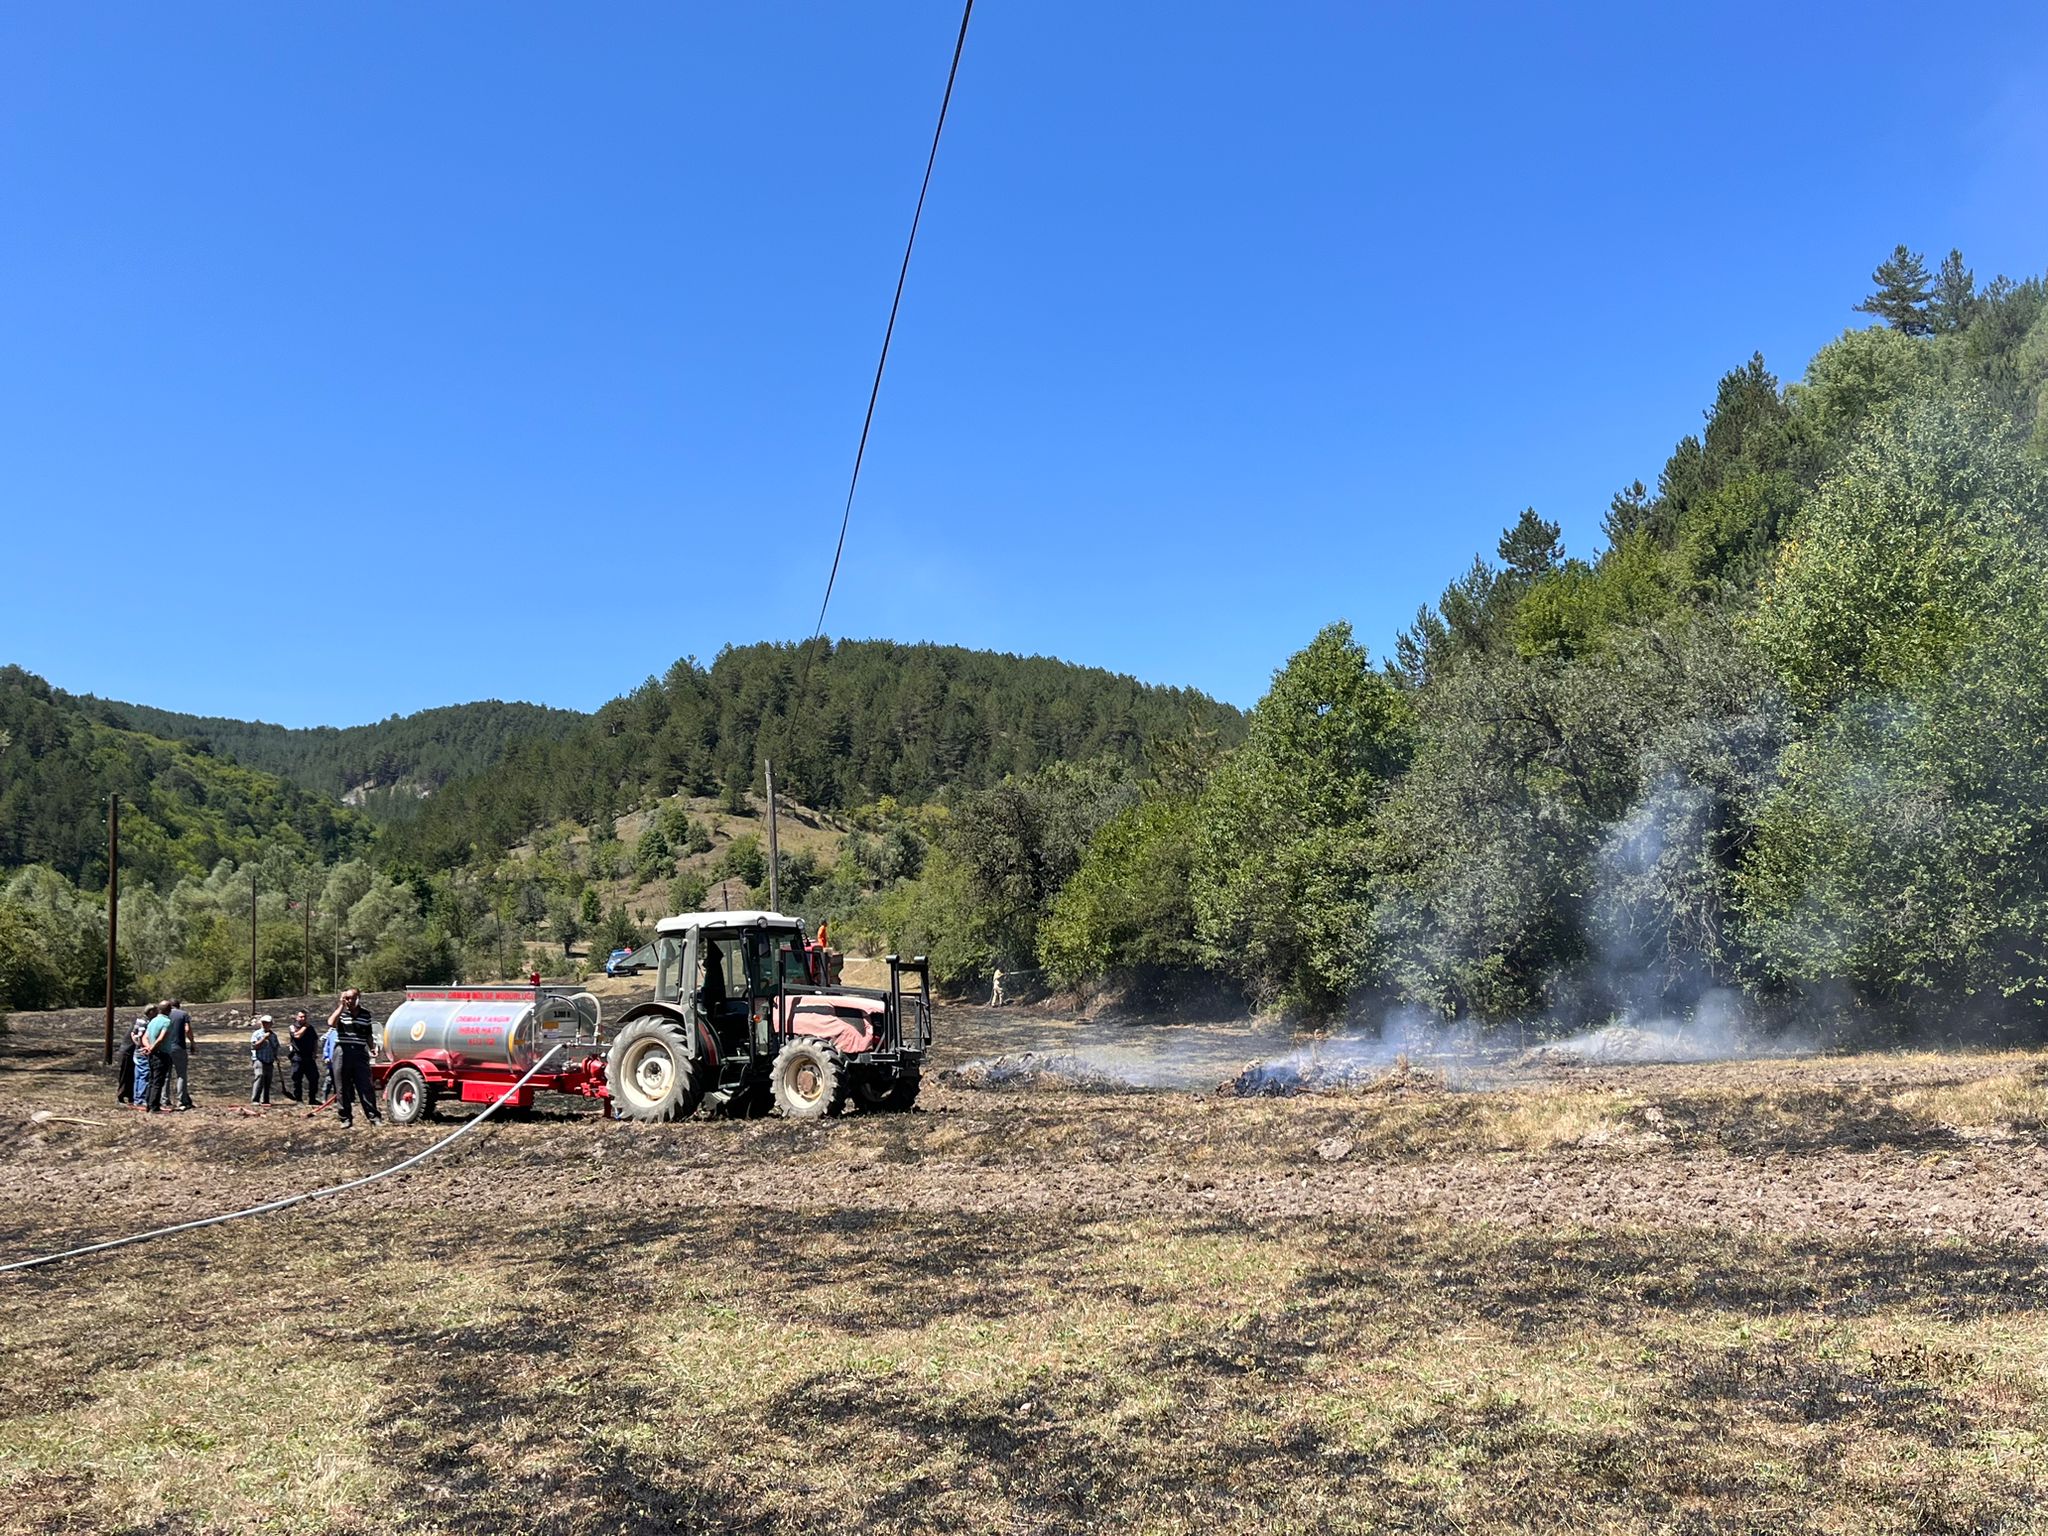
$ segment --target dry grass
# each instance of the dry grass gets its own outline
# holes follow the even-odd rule
[[[1902,1090],[1896,1099],[1901,1109],[1931,1125],[1979,1130],[2036,1131],[2048,1126],[2048,1072],[2036,1064],[2024,1068],[1961,1082]]]
[[[1058,1094],[936,1096],[930,1113],[837,1123],[607,1127],[587,1117],[509,1125],[466,1143],[447,1165],[352,1198],[0,1282],[0,1532],[1218,1532],[2048,1532],[2048,1254],[1992,1230],[2039,1194],[1999,1194],[2044,1165],[2031,1111],[2038,1059],[1933,1060],[1888,1074],[1859,1063],[1568,1075],[1494,1093],[1407,1092],[1286,1102]],[[113,1123],[16,1136],[0,1154],[0,1251],[139,1225],[150,1203],[209,1208],[374,1167],[425,1138],[346,1139],[321,1121],[200,1114],[150,1122],[108,1115],[66,1055],[38,1053],[33,1030],[0,1050],[0,1101],[91,1113]],[[1841,1181],[1901,1200],[1897,1221],[1816,1203]],[[1736,1194],[1811,1165],[1825,1174],[1732,1215]],[[1913,1224],[1933,1199],[1984,1208],[1941,1236]],[[1654,1200],[1609,1211],[1597,1190],[1640,1187]],[[1996,1127],[2000,1140],[1968,1144],[1955,1126]]]
[[[281,1329],[259,1299],[228,1288],[133,1352],[116,1336],[73,1337],[60,1305],[8,1306],[14,1380],[44,1379],[44,1398],[0,1417],[1,1530],[45,1530],[67,1508],[79,1529],[374,1530],[1526,1530],[2039,1531],[2048,1406],[2037,1255],[1960,1248],[1929,1255],[1723,1237],[1578,1232],[1512,1235],[1432,1225],[852,1219],[823,1210],[759,1222],[725,1213],[661,1224],[537,1221],[494,1235],[460,1229],[413,1258],[352,1246],[336,1214],[310,1223],[317,1247],[277,1254],[282,1229],[234,1238],[206,1267],[213,1280],[274,1270],[276,1290],[358,1286],[375,1312],[344,1321],[319,1308]],[[139,1258],[96,1278],[102,1295],[130,1293],[148,1267]]]

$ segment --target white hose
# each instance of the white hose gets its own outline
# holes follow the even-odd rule
[[[22,1270],[158,1238],[279,1210],[302,1202],[357,1189],[413,1167],[436,1154],[483,1123],[564,1048],[559,1045],[550,1049],[519,1079],[484,1109],[437,1143],[391,1167],[342,1184],[289,1196],[245,1209],[0,1265],[0,1273]]]

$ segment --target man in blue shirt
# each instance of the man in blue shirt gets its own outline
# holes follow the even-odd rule
[[[146,1093],[146,1110],[151,1113],[161,1112],[172,1074],[172,1062],[169,1042],[172,1030],[171,1007],[168,1001],[161,1001],[153,1005],[139,1053],[147,1057],[149,1064],[148,1083]]]

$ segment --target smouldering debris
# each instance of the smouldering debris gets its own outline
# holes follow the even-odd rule
[[[1066,1053],[1026,1051],[974,1060],[939,1074],[940,1080],[950,1086],[978,1090],[995,1090],[1058,1087],[1082,1091],[1127,1092],[1139,1085],[1107,1072],[1086,1058]]]

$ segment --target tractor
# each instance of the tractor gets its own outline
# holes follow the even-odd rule
[[[827,952],[808,943],[798,919],[767,911],[740,911],[672,916],[659,921],[653,947],[657,997],[630,1009],[615,1026],[606,1061],[605,1079],[613,1112],[625,1118],[662,1123],[686,1119],[702,1107],[729,1117],[753,1117],[775,1109],[795,1120],[838,1115],[850,1102],[868,1110],[908,1110],[915,1102],[932,1033],[931,971],[925,957],[887,956],[888,987],[875,989],[834,985]]]

